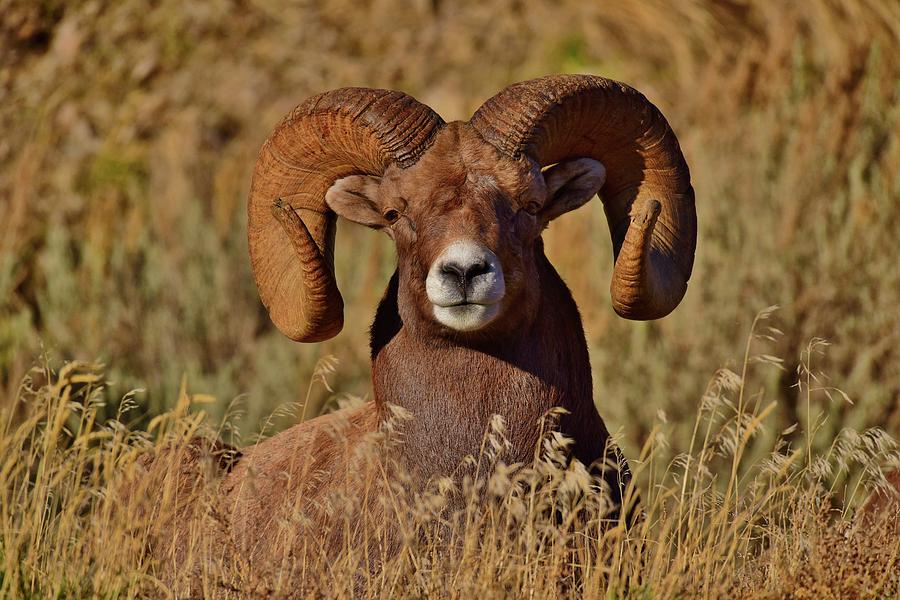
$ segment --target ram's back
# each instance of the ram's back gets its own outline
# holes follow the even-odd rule
[[[359,500],[377,475],[380,460],[377,410],[373,402],[361,406],[337,411],[299,424],[254,446],[243,449],[241,459],[222,482],[221,493],[230,515],[230,531],[233,542],[243,556],[256,563],[277,564],[285,557],[296,557],[302,550],[324,556],[322,545],[340,544],[347,523],[355,523],[352,512],[359,508]]]

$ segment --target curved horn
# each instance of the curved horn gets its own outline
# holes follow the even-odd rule
[[[260,296],[272,320],[282,333],[294,340],[308,342],[325,340],[337,334],[343,326],[343,302],[334,277],[333,256],[336,215],[327,208],[324,198],[327,190],[337,179],[354,174],[380,176],[392,162],[404,169],[415,162],[430,143],[443,122],[434,111],[402,92],[359,88],[344,88],[314,96],[296,107],[277,127],[261,148],[254,172],[248,204],[248,236],[251,265]]]
[[[612,237],[615,259],[611,291],[615,312],[626,318],[643,320],[663,317],[676,307],[684,295],[692,269],[696,242],[696,215],[689,171],[676,138],[661,112],[638,91],[618,82],[590,75],[555,75],[511,85],[484,103],[469,122],[490,143],[509,156],[520,160],[524,156],[536,161],[542,167],[571,158],[589,157],[600,161],[606,167],[607,179],[600,192]]]

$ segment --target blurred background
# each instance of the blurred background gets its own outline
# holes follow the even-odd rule
[[[776,426],[808,420],[806,390],[796,387],[800,362],[812,365],[811,404],[823,446],[843,427],[880,426],[900,436],[900,3],[871,0],[623,2],[484,0],[431,1],[145,0],[0,0],[0,405],[12,403],[23,377],[33,365],[77,359],[102,361],[110,378],[109,405],[136,387],[140,421],[174,405],[183,376],[190,391],[215,395],[217,402],[203,406],[217,420],[236,403],[246,415],[239,426],[244,435],[258,430],[264,415],[310,397],[309,417],[343,397],[370,395],[367,330],[395,260],[388,238],[341,221],[336,245],[338,279],[346,301],[345,330],[333,340],[312,346],[293,343],[275,331],[258,299],[247,259],[245,203],[256,152],[283,114],[310,94],[345,85],[402,89],[435,108],[447,120],[468,118],[480,103],[509,83],[554,72],[594,73],[626,82],[645,93],[666,115],[682,143],[694,180],[700,229],[696,265],[685,301],[670,317],[649,324],[621,320],[610,307],[611,244],[599,201],[560,219],[546,232],[548,254],[571,288],[584,316],[599,410],[633,457],[660,418],[689,436],[696,410],[721,366],[741,374],[751,323],[761,308],[781,306],[759,329],[750,352],[762,363],[746,372],[746,389],[754,401],[778,400]],[[333,392],[313,380],[317,361],[329,355],[340,361],[329,378]],[[810,354],[806,350],[815,337],[829,341]],[[672,440],[674,451],[684,451],[684,438]],[[284,415],[275,428],[297,420]]]

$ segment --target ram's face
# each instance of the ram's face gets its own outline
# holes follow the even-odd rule
[[[423,323],[441,334],[456,336],[492,335],[502,328],[509,332],[537,313],[545,264],[539,233],[550,220],[587,202],[602,188],[616,260],[610,289],[615,310],[628,319],[654,319],[667,315],[683,298],[692,267],[696,237],[696,218],[689,172],[675,135],[661,114],[642,94],[621,83],[590,75],[556,75],[513,84],[486,101],[466,122],[445,123],[434,111],[403,92],[347,87],[313,96],[293,109],[264,143],[257,160],[248,203],[248,240],[252,268],[262,301],[278,329],[293,340],[319,342],[338,334],[343,324],[343,301],[333,273],[335,214],[386,232],[396,241],[399,258],[398,304],[405,326],[414,329]],[[609,182],[601,160],[611,169]]]
[[[332,209],[348,218],[386,231],[395,241],[398,253],[399,275],[398,303],[403,322],[408,325],[425,325],[452,336],[506,332],[528,322],[536,310],[540,284],[537,263],[543,252],[536,251],[542,229],[548,220],[548,181],[533,162],[505,158],[466,125],[453,123],[444,128],[430,148],[415,165],[405,170],[391,166],[382,178],[356,176],[340,180],[325,196]],[[589,198],[603,185],[602,166],[591,160],[602,172],[593,173]]]
[[[401,307],[454,332],[472,332],[500,325],[511,315],[518,317],[531,306],[538,286],[534,246],[541,233],[534,211],[543,204],[545,193],[543,180],[538,169],[532,171],[501,156],[469,129],[448,127],[418,163],[406,171],[392,169],[387,173],[378,192],[382,206],[395,206],[400,216],[391,228],[398,249],[400,273],[400,289],[405,305]]]

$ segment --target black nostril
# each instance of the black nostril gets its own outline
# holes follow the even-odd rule
[[[465,278],[468,280],[472,279],[479,275],[481,275],[490,272],[490,265],[486,262],[481,261],[473,264],[468,267],[465,274]]]
[[[441,273],[446,276],[459,279],[464,279],[466,274],[465,268],[458,264],[454,263],[444,263],[440,269]]]
[[[480,261],[465,266],[458,263],[449,262],[442,265],[440,269],[442,275],[448,278],[455,279],[459,285],[464,286],[477,276],[490,272],[491,267],[489,263],[485,261]]]

